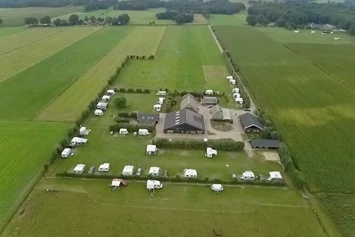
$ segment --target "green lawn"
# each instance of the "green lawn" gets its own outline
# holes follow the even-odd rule
[[[104,233],[106,237],[121,236],[174,236],[179,237],[194,236],[198,237],[215,236],[214,233],[220,233],[224,236],[253,236],[296,237],[300,236],[309,237],[317,236],[322,237],[326,236],[323,232],[307,203],[295,192],[283,188],[225,187],[224,193],[218,194],[212,193],[209,186],[198,186],[179,184],[164,183],[164,189],[156,191],[153,196],[145,188],[145,182],[129,182],[127,187],[112,192],[108,185],[110,181],[96,180],[43,179],[32,193],[26,206],[22,207],[4,233],[4,237],[29,236],[43,237],[52,236],[100,236]],[[45,192],[47,188],[54,189],[59,192]]]
[[[44,164],[48,161],[56,143],[65,136],[66,132],[67,124],[55,123],[19,122],[14,122],[0,121],[0,155],[1,159],[0,172],[1,195],[0,216],[0,231],[5,223],[5,222],[24,198],[31,187],[37,180],[32,180],[38,175]]]
[[[0,9],[0,18],[2,18],[4,22],[3,23],[4,26],[15,26],[24,25],[25,23],[25,18],[28,17],[35,17],[39,19],[40,18],[45,16],[56,17],[65,14],[67,14],[79,11],[84,8],[81,6],[68,6],[66,7],[55,8],[43,7],[38,7],[16,8],[12,8]]]
[[[107,27],[99,30],[87,37],[73,44],[59,52],[9,79],[1,83],[0,92],[0,109],[7,112],[0,115],[3,118],[32,118],[45,106],[66,89],[84,73],[93,66],[114,47],[118,44],[122,38],[126,37],[131,30],[130,27]]]
[[[0,30],[0,38],[14,34],[18,33],[27,29],[26,27],[1,27]]]

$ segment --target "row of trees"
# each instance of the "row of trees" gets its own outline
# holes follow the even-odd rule
[[[45,16],[43,17],[38,20],[37,18],[33,17],[29,17],[25,18],[25,24],[30,25],[36,25],[40,23],[41,24],[49,24],[47,25],[51,24],[51,18],[49,16]]]
[[[157,19],[164,19],[173,20],[178,24],[190,23],[193,22],[194,18],[194,15],[192,14],[184,13],[180,13],[176,11],[167,11],[165,12],[157,13],[156,15]]]
[[[319,4],[310,2],[302,3],[293,2],[279,3],[256,2],[255,4],[248,8],[248,14],[247,21],[249,25],[255,26],[256,24],[267,25],[271,22],[275,23],[279,27],[286,27],[287,29],[300,28],[306,27],[309,23],[322,24],[331,24],[348,31],[350,34],[355,35],[355,4],[339,3],[329,3]]]

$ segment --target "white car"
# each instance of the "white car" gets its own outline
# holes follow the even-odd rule
[[[212,184],[211,187],[212,191],[213,191],[217,193],[219,193],[223,191],[223,186],[220,184]]]

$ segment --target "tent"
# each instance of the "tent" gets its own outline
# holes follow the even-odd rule
[[[138,135],[143,135],[141,136],[149,135],[149,133],[148,129],[139,129],[138,131]]]
[[[128,166],[125,166],[122,172],[122,175],[129,176],[133,175],[134,173],[134,166],[130,165],[126,165]]]
[[[223,191],[223,186],[220,184],[212,184],[211,186],[211,190],[217,193],[219,193]]]
[[[66,148],[62,151],[61,156],[61,157],[66,158],[70,156],[71,154],[72,149],[70,148]]]
[[[110,96],[109,95],[105,95],[101,98],[103,99],[101,100],[105,102],[110,100]]]
[[[110,163],[103,163],[105,164],[101,164],[98,169],[98,171],[104,172],[108,172],[110,169]]]
[[[156,154],[158,149],[157,149],[156,145],[147,145],[146,149],[146,153],[147,155],[151,155]]]
[[[127,185],[125,181],[122,179],[113,179],[111,183],[111,187],[115,188],[122,187],[126,186]]]
[[[282,181],[283,179],[280,172],[276,171],[271,171],[273,172],[269,172],[269,178],[266,180],[272,182]]]
[[[161,105],[159,104],[157,104],[153,106],[153,109],[157,111],[158,113],[161,109]]]
[[[71,141],[71,145],[73,146],[77,146],[86,145],[88,140],[88,139],[78,137],[74,137]]]
[[[114,95],[115,94],[115,90],[111,89],[109,89],[108,91],[107,89],[107,94],[110,95]]]
[[[149,190],[159,189],[163,188],[163,184],[161,184],[161,182],[157,180],[147,180],[146,188]]]
[[[211,158],[212,158],[212,157],[217,155],[217,150],[215,150],[209,147],[207,147],[206,152],[206,157]]]
[[[119,134],[124,135],[128,134],[128,130],[126,128],[122,128],[119,130]]]
[[[159,99],[158,97],[158,104],[162,105],[164,102],[165,98],[164,97],[160,97]]]
[[[148,175],[155,176],[159,176],[161,171],[160,167],[150,167],[148,174]]]
[[[251,171],[247,171],[243,172],[243,173],[240,178],[241,179],[245,181],[253,181],[255,178],[255,176],[253,172]]]
[[[183,177],[188,178],[197,178],[197,171],[194,169],[184,169],[183,176]]]
[[[103,116],[104,112],[100,109],[96,109],[94,112],[94,115],[97,116]]]
[[[86,166],[83,164],[80,164],[76,165],[76,166],[73,171],[75,173],[82,174],[85,170]]]
[[[97,105],[97,109],[106,110],[107,110],[107,108],[108,104],[106,102],[100,101]]]
[[[90,130],[85,127],[80,127],[79,132],[79,133],[81,136],[88,135],[91,130]]]

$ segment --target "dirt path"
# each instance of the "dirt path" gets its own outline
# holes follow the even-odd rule
[[[215,41],[218,47],[220,52],[223,53],[223,49],[220,44],[215,35],[211,27],[211,25],[208,26]]]

